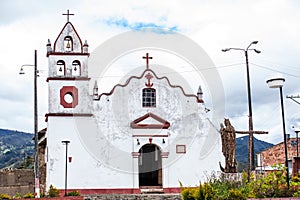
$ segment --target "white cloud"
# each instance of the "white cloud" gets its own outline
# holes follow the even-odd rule
[[[33,89],[31,71],[30,66],[26,70],[26,78],[18,76],[19,67],[23,64],[32,63],[34,49],[38,50],[38,66],[46,71],[39,79],[39,101],[40,129],[45,125],[43,116],[47,111],[47,84],[45,80],[47,74],[46,42],[49,37],[53,43],[66,21],[65,16],[60,15],[68,9],[76,16],[71,16],[71,20],[83,40],[88,39],[91,51],[104,41],[111,37],[127,30],[137,28],[139,24],[147,26],[151,24],[163,27],[176,27],[180,33],[184,34],[196,42],[205,50],[215,63],[221,75],[226,96],[226,116],[230,117],[233,125],[238,129],[247,129],[247,115],[248,111],[245,72],[245,60],[243,52],[232,52],[222,53],[220,49],[228,47],[236,47],[245,48],[252,40],[260,40],[255,47],[261,50],[262,54],[249,53],[253,107],[253,116],[255,129],[270,131],[270,135],[258,137],[274,143],[282,141],[282,133],[278,91],[269,89],[265,82],[266,78],[276,71],[285,72],[286,82],[284,89],[285,94],[296,94],[300,93],[299,81],[300,71],[298,67],[300,51],[299,38],[300,26],[299,22],[300,16],[299,10],[300,5],[296,0],[278,1],[265,0],[243,1],[198,1],[194,0],[182,1],[150,1],[128,0],[106,1],[93,0],[85,1],[44,1],[32,0],[25,3],[21,0],[0,1],[0,44],[1,62],[0,95],[1,109],[4,114],[0,117],[0,127],[32,131],[32,109],[31,89]],[[287,131],[294,134],[290,126],[298,120],[300,106],[289,99],[285,99]],[[124,19],[127,23],[128,27],[114,25],[110,26],[106,23],[110,19]],[[15,123],[12,119],[18,119],[19,123]],[[228,66],[232,64],[238,65]]]

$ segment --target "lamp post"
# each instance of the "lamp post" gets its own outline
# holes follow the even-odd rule
[[[67,173],[68,159],[68,144],[71,142],[66,140],[61,142],[66,145],[66,149],[65,164],[65,196],[67,196]]]
[[[296,149],[296,153],[297,157],[299,156],[298,151],[299,153],[298,146],[299,144],[298,139],[298,135],[300,131],[300,127],[296,126],[298,127],[293,127],[296,134],[296,145],[297,145]]]
[[[37,98],[37,79],[38,75],[37,64],[37,50],[35,50],[34,53],[34,65],[26,64],[21,66],[21,68],[19,74],[21,75],[25,74],[23,67],[26,66],[34,66],[34,139],[35,153],[34,158],[35,156],[34,163],[34,168],[35,186],[35,197],[38,198],[40,197],[39,175],[39,161],[38,142],[38,117]]]
[[[254,161],[254,152],[253,133],[253,128],[252,109],[251,92],[250,79],[249,66],[248,55],[248,51],[253,51],[259,54],[262,52],[258,50],[253,48],[250,48],[252,44],[257,44],[258,42],[259,41],[254,41],[250,43],[246,49],[238,48],[230,48],[222,49],[223,52],[228,52],[226,51],[234,50],[243,51],[245,55],[246,60],[246,64],[247,82],[248,102],[249,116],[249,129],[248,152],[248,181],[250,181],[250,173],[252,169],[254,169],[253,165]]]
[[[275,77],[268,80],[266,82],[270,88],[279,88],[280,92],[281,107],[282,119],[282,124],[284,140],[285,159],[286,175],[286,179],[288,190],[289,188],[289,174],[288,161],[288,157],[287,142],[285,124],[284,109],[283,96],[283,92],[282,88],[284,84],[285,80],[281,74],[278,74],[278,77]]]

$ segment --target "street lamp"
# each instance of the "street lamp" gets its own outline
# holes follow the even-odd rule
[[[246,49],[238,48],[230,48],[222,49],[222,52],[226,52],[232,50],[236,50],[243,51],[245,55],[246,60],[246,64],[247,82],[248,102],[249,116],[249,133],[248,150],[249,148],[248,155],[248,181],[250,181],[250,173],[252,169],[254,169],[253,165],[254,161],[254,152],[253,133],[253,128],[252,109],[251,96],[250,79],[249,68],[248,55],[248,51],[253,51],[259,54],[262,52],[258,50],[250,47],[253,44],[257,44],[258,42],[259,41],[254,41],[250,43]]]
[[[71,142],[66,140],[61,142],[66,145],[66,154],[65,159],[66,157],[65,162],[65,196],[67,196],[67,172],[68,158],[68,144]]]
[[[19,73],[20,75],[24,75],[25,73],[23,67],[26,66],[34,66],[34,138],[35,152],[34,167],[35,185],[35,197],[38,198],[40,197],[39,175],[39,161],[38,142],[38,119],[37,96],[37,79],[38,75],[37,64],[37,50],[35,50],[34,53],[34,65],[26,64],[21,66],[20,72]]]
[[[293,125],[293,128],[296,134],[296,146],[297,144],[296,152],[297,158],[299,156],[298,151],[299,153],[298,148],[298,143],[299,145],[298,139],[298,135],[300,131],[300,127],[299,126],[295,127]]]
[[[278,74],[278,76],[270,79],[266,81],[266,82],[270,88],[279,88],[280,92],[281,107],[282,115],[282,122],[284,141],[285,156],[285,160],[286,174],[287,172],[286,178],[287,186],[289,190],[289,176],[288,159],[287,141],[286,134],[285,123],[284,110],[283,97],[283,93],[282,88],[284,84],[285,80],[281,74]]]

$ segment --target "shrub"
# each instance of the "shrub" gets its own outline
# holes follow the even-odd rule
[[[0,194],[0,199],[7,200],[8,200],[12,199],[10,195],[6,194]]]
[[[30,193],[27,193],[23,195],[23,198],[34,198],[34,194]]]
[[[237,199],[258,198],[290,197],[300,197],[300,174],[292,178],[289,189],[287,188],[286,183],[286,177],[285,170],[284,166],[280,165],[274,165],[275,171],[270,173],[266,175],[257,176],[255,181],[252,177],[248,183],[246,173],[243,173],[241,177],[237,174],[223,174],[218,175],[214,174],[208,177],[207,182],[196,187],[188,188],[184,188],[180,182],[182,190],[182,196],[183,200],[233,200]]]
[[[212,200],[214,195],[214,192],[212,186],[208,183],[201,184],[200,182],[200,184],[198,187],[186,188],[182,188],[182,196],[183,200]]]
[[[76,190],[70,192],[66,195],[69,196],[80,196],[80,192]]]
[[[51,197],[59,197],[59,190],[52,185],[51,184],[48,192],[48,196]]]
[[[230,189],[228,193],[228,198],[227,196],[226,200],[235,200],[237,199],[242,200],[246,200],[247,198],[248,197],[244,194],[243,193],[240,189]]]
[[[12,198],[17,199],[18,199],[22,198],[21,194],[18,192],[17,191],[14,197]]]
[[[183,188],[181,194],[182,192],[182,199],[185,200],[192,200],[196,199],[194,197],[195,189],[197,188]]]

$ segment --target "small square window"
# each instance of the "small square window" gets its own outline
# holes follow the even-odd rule
[[[176,153],[179,154],[185,154],[186,152],[186,145],[176,145]]]

